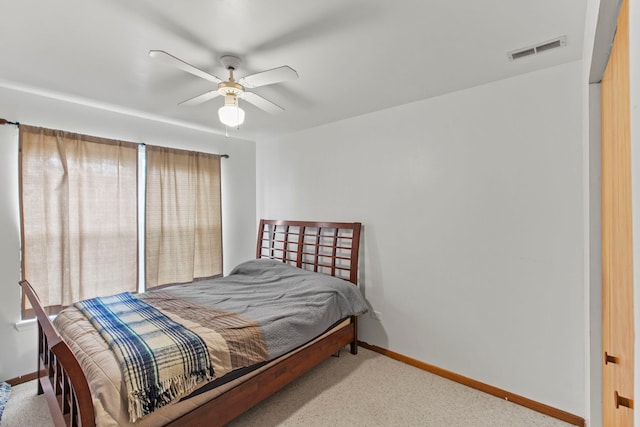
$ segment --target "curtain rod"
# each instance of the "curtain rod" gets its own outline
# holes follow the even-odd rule
[[[7,119],[0,118],[0,125],[13,125],[18,126],[21,124],[18,122],[14,122],[6,120]]]
[[[14,122],[7,120],[3,118],[0,118],[0,125],[14,125],[19,127],[20,125],[20,123],[18,122]],[[228,154],[221,154],[220,157],[226,159],[230,157]]]

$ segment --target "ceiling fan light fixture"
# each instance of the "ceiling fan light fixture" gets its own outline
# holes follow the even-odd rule
[[[220,122],[229,127],[237,127],[243,124],[245,117],[245,113],[243,109],[238,106],[238,100],[236,94],[226,94],[225,97],[225,105],[218,110],[218,113]]]

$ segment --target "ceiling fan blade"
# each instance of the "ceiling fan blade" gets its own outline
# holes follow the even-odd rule
[[[379,12],[376,8],[368,7],[356,2],[335,2],[340,5],[329,11],[310,14],[308,19],[304,20],[296,19],[297,23],[294,27],[286,26],[279,26],[280,33],[271,38],[251,47],[244,52],[248,57],[258,52],[263,53],[293,46],[303,46],[313,41],[331,34],[346,34],[356,26],[371,23],[373,19],[378,18]]]
[[[197,96],[184,101],[178,104],[184,106],[192,106],[201,104],[221,95],[217,90],[212,90]]]
[[[239,83],[244,86],[250,88],[260,87],[288,80],[293,80],[298,78],[297,72],[289,66],[282,66],[280,67],[261,72],[246,76],[240,79]]]
[[[245,91],[242,95],[242,99],[267,112],[272,114],[276,114],[285,110],[283,108],[252,92]]]
[[[222,80],[216,76],[212,75],[201,70],[164,51],[160,50],[150,50],[149,54],[152,58],[159,59],[193,75],[197,76],[214,83],[220,83]]]

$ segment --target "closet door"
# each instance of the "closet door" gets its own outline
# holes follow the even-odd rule
[[[604,426],[624,427],[633,425],[633,353],[634,337],[633,314],[633,279],[630,138],[629,60],[628,27],[628,5],[626,0],[621,7],[616,35],[607,67],[601,83],[602,99],[602,258],[603,283],[602,306],[603,318],[603,409]]]

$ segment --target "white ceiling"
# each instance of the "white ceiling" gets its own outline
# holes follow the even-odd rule
[[[586,0],[322,0],[172,0],[15,0],[2,2],[0,22],[0,87],[58,97],[135,115],[142,114],[222,133],[226,130],[217,120],[217,110],[222,104],[222,97],[194,107],[177,106],[180,102],[214,88],[211,83],[149,57],[149,49],[164,50],[193,65],[225,79],[226,72],[218,60],[222,53],[233,53],[244,59],[236,77],[288,64],[298,72],[300,79],[252,90],[286,109],[280,115],[270,115],[244,102],[247,118],[240,130],[229,131],[231,136],[259,140],[443,94],[582,58]],[[506,52],[566,35],[568,46],[512,62],[507,61]]]

